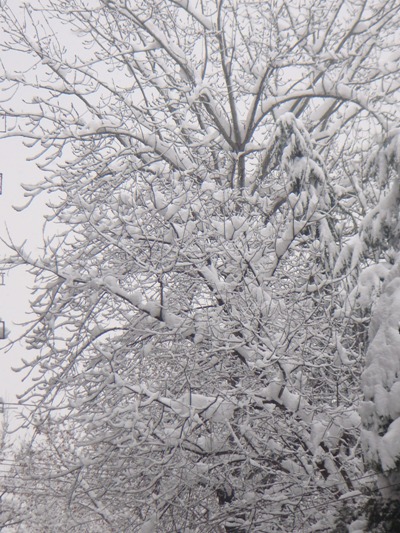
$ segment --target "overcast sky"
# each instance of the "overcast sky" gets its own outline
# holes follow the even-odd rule
[[[3,192],[0,198],[0,236],[8,241],[7,228],[15,242],[19,244],[26,240],[28,249],[34,250],[40,244],[41,229],[43,222],[43,202],[38,202],[22,213],[14,210],[12,206],[21,206],[27,203],[20,183],[31,183],[37,180],[40,175],[35,163],[27,160],[31,154],[20,139],[0,139],[0,171],[3,175]],[[11,339],[17,338],[23,331],[23,327],[19,325],[28,319],[29,303],[29,287],[32,279],[21,269],[6,274],[5,278],[6,286],[0,286],[0,318],[4,320]],[[11,367],[18,367],[22,356],[29,359],[33,354],[27,352],[23,346],[23,341],[19,343],[9,351],[0,350],[0,396],[6,401],[15,401],[16,395],[21,393],[27,385],[21,381],[22,375],[12,371]],[[6,247],[0,242],[0,256],[4,257],[8,252]],[[4,348],[8,341],[0,340],[0,348]]]

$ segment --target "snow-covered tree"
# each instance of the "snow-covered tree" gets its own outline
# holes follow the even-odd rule
[[[359,238],[363,248],[377,249],[388,248],[391,252],[390,262],[384,265],[376,264],[369,266],[368,278],[379,276],[384,282],[372,314],[369,330],[369,341],[366,356],[366,368],[362,375],[362,383],[364,398],[360,408],[363,424],[362,441],[366,462],[378,472],[377,493],[371,498],[366,512],[369,530],[387,532],[399,530],[400,524],[400,458],[399,435],[400,411],[400,222],[399,218],[400,194],[400,131],[396,128],[377,150],[372,160],[374,173],[380,176],[384,190],[375,208],[371,210],[362,222]],[[379,274],[379,270],[383,265],[383,271]]]
[[[8,115],[9,135],[24,136],[43,171],[43,182],[25,187],[29,199],[48,193],[51,212],[43,250],[35,256],[16,244],[7,266],[29,265],[35,278],[34,318],[25,339],[34,356],[23,365],[36,381],[23,399],[36,405],[31,419],[49,446],[33,445],[30,470],[52,461],[61,508],[70,510],[64,530],[80,529],[85,518],[103,531],[227,533],[330,530],[343,500],[359,502],[365,477],[360,445],[360,377],[371,304],[390,268],[395,238],[384,215],[376,216],[393,199],[392,177],[372,172],[372,154],[398,123],[399,84],[396,39],[400,7],[397,0],[260,2],[173,0],[29,0],[22,12],[3,6],[3,111]],[[29,523],[40,530],[40,513],[30,513]],[[41,504],[54,495],[50,482]]]
[[[15,493],[15,481],[19,482],[19,472],[10,472],[13,465],[13,452],[14,448],[11,444],[9,432],[9,420],[7,414],[4,410],[4,401],[0,397],[0,530],[9,530],[20,525],[23,521],[19,513],[20,506],[13,497]]]

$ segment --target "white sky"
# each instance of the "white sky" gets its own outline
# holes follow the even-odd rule
[[[0,197],[0,236],[8,240],[6,226],[16,243],[21,243],[26,239],[28,248],[33,250],[39,245],[43,220],[43,209],[38,202],[22,213],[14,210],[12,205],[23,206],[26,202],[21,183],[34,183],[41,175],[34,162],[29,162],[27,158],[32,155],[19,139],[0,139],[0,171],[3,175],[3,193]],[[6,274],[5,278],[6,286],[0,286],[0,318],[5,321],[11,339],[17,338],[24,330],[19,324],[27,320],[26,314],[29,310],[29,291],[28,286],[31,282],[31,277],[21,269]],[[25,390],[27,384],[21,382],[22,374],[13,372],[10,367],[18,367],[22,357],[29,358],[33,355],[25,350],[21,342],[6,353],[3,348],[8,342],[0,339],[0,396],[5,401],[16,402],[16,396]],[[0,242],[0,257],[4,257],[8,252],[6,247]]]
[[[22,206],[27,203],[21,183],[32,184],[41,179],[41,172],[36,165],[35,161],[28,161],[35,153],[35,148],[30,150],[24,146],[22,139],[16,138],[0,139],[0,171],[3,175],[3,192],[0,196],[0,237],[8,241],[6,226],[16,244],[22,244],[26,239],[26,247],[34,252],[41,243],[46,198],[36,198],[29,208],[21,213],[14,210],[13,206]],[[21,336],[25,329],[21,324],[29,320],[29,307],[30,292],[29,288],[32,284],[33,278],[20,268],[6,274],[6,286],[0,286],[0,320],[4,320],[8,331],[8,339],[14,340]],[[35,357],[34,353],[25,349],[23,340],[19,341],[8,352],[4,348],[8,345],[8,340],[0,340],[0,397],[4,402],[17,402],[17,395],[25,391],[29,386],[29,381],[22,382],[25,372],[15,373],[12,368],[21,366],[21,358],[30,360]],[[8,57],[11,70],[26,68],[32,59],[16,54],[13,63],[12,56]],[[72,46],[72,37],[61,24],[58,29],[60,34],[68,37],[69,46],[68,50],[72,53],[82,50]],[[11,0],[10,5],[14,8],[14,13],[18,16],[18,9],[23,7],[24,2],[17,0]],[[7,248],[0,240],[0,260],[9,253]],[[15,124],[15,119],[8,124],[10,130]],[[19,94],[19,99],[24,95],[24,88]],[[0,129],[4,131],[2,122],[0,119]],[[2,60],[4,64],[6,59],[4,54]],[[95,6],[97,1],[93,0]]]

